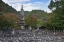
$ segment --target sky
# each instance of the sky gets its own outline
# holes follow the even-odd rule
[[[28,11],[37,10],[43,10],[49,13],[50,12],[51,12],[48,8],[48,6],[50,2],[50,0],[1,0],[4,1],[6,3],[10,6],[11,6],[18,11],[22,10],[21,9],[22,4],[23,6],[24,11]]]

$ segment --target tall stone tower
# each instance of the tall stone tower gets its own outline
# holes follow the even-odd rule
[[[25,22],[24,19],[24,14],[23,5],[22,5],[20,13],[20,25],[21,29],[24,29]]]

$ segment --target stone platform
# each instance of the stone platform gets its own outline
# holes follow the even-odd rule
[[[43,30],[36,31],[34,30],[15,30],[14,34],[6,34],[2,33],[2,30],[0,33],[0,42],[64,42],[64,37],[60,32],[56,32],[56,34],[53,33],[55,32]]]

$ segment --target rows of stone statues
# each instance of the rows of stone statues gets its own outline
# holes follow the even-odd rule
[[[0,42],[64,42],[64,36],[61,34],[64,32],[55,32],[55,35],[53,31],[41,30],[37,31],[33,30],[15,30],[10,33],[8,33],[6,34],[1,31],[0,32]],[[5,37],[5,35],[6,35],[6,36]]]

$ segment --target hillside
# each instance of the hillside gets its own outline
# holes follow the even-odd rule
[[[5,3],[1,0],[0,1],[0,13],[13,13],[20,14],[20,12],[18,12],[11,6],[10,6],[6,3]],[[43,17],[48,16],[48,13],[43,10],[32,10],[31,12],[27,11],[23,11],[25,12],[25,16],[31,16],[36,14],[38,17],[38,18],[42,18]]]
[[[24,16],[25,17],[25,24],[29,25],[30,26],[36,27],[36,26],[45,26],[51,20],[52,14],[50,14],[44,11],[44,10],[32,10],[32,11],[24,11],[24,15],[26,15]],[[5,13],[8,13],[11,14],[12,13],[20,15],[20,11],[17,11],[12,7],[5,3],[2,0],[0,0],[0,14],[3,13],[5,15]],[[7,17],[8,18],[9,16]],[[12,16],[11,16],[12,17]],[[13,18],[12,19],[13,19]],[[19,20],[18,20],[19,21]],[[3,23],[3,22],[2,22]]]
[[[48,16],[49,14],[43,10],[34,10],[30,11],[24,11],[25,16],[30,16],[37,15],[38,18],[40,18]],[[20,14],[20,11],[18,11],[18,14]]]
[[[17,11],[13,8],[7,4],[5,3],[1,0],[0,1],[0,12],[5,13],[10,13],[8,12],[12,13],[16,13],[17,15]]]

